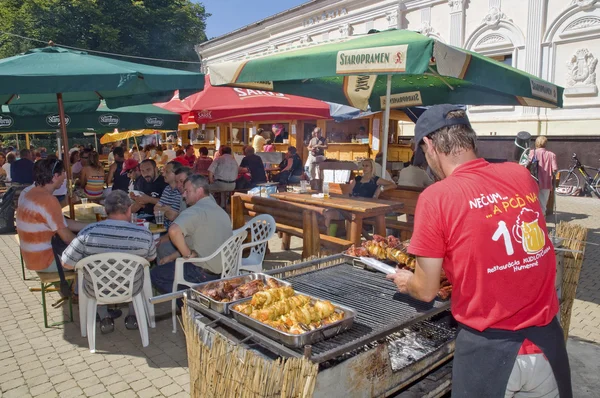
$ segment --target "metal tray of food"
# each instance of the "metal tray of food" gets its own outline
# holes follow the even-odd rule
[[[219,301],[204,293],[209,290],[218,288],[220,284],[227,283],[234,284],[239,286],[248,283],[259,280],[266,284],[268,280],[274,280],[281,286],[291,286],[289,282],[261,273],[253,273],[251,274],[237,276],[221,279],[200,284],[191,289],[190,290],[189,299],[197,302],[206,307],[223,314],[229,314],[229,307],[251,297],[253,295],[250,295],[245,298],[233,301]]]
[[[351,327],[357,315],[356,311],[348,307],[330,301],[333,306],[336,307],[336,312],[343,311],[345,316],[340,320],[305,333],[301,334],[293,334],[284,332],[265,324],[246,315],[230,307],[230,313],[236,321],[251,328],[272,339],[280,342],[287,346],[295,348],[300,348],[330,338],[343,332]],[[296,295],[303,295],[311,298],[311,302],[315,300],[320,300],[325,301],[314,296],[296,291]],[[247,301],[251,300],[251,297],[237,302],[234,304],[242,304]]]

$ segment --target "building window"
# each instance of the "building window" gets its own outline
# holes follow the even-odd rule
[[[513,66],[513,58],[512,54],[508,55],[492,56],[490,58],[507,65],[509,66]]]

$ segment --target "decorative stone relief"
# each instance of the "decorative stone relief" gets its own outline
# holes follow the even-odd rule
[[[339,27],[339,31],[341,35],[343,38],[348,37],[352,35],[352,27],[349,25],[351,24],[345,23],[347,24],[343,24]]]
[[[492,7],[484,18],[482,22],[483,23],[488,25],[489,26],[494,27],[498,26],[499,22],[502,20],[512,21],[512,20],[508,18],[506,14],[501,11],[498,7]]]
[[[386,14],[386,18],[388,22],[388,28],[397,28],[398,26],[398,12],[396,9],[395,11],[389,12]]]
[[[420,33],[426,36],[430,36],[429,35],[434,33],[434,29],[430,24],[428,21],[424,21],[421,23],[421,27],[419,29]]]
[[[511,43],[504,35],[496,33],[492,33],[485,36],[477,43],[476,47],[483,46],[487,46],[505,42],[507,43]]]
[[[585,29],[594,26],[600,26],[600,18],[592,16],[588,17],[584,17],[577,19],[565,27],[564,32],[567,32],[572,30]]]
[[[597,95],[598,91],[596,83],[596,69],[598,60],[587,48],[583,48],[576,51],[575,53],[567,63],[567,88],[564,95],[571,96]]]
[[[598,1],[596,0],[572,0],[570,5],[574,5],[579,7],[583,9],[590,8]]]
[[[464,0],[448,0],[448,3],[451,10],[451,13],[458,12],[462,12],[463,10],[464,4]]]
[[[300,44],[303,45],[309,44],[312,40],[310,36],[306,34],[300,38]]]

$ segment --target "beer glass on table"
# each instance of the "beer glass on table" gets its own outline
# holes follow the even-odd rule
[[[162,227],[164,223],[164,213],[160,210],[155,213],[155,220],[156,224],[158,227]]]

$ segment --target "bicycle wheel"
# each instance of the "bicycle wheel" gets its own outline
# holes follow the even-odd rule
[[[556,189],[556,194],[562,196],[572,196],[580,194],[580,181],[578,175],[572,171],[566,169],[557,171],[557,175],[559,176],[559,180],[558,185]]]

